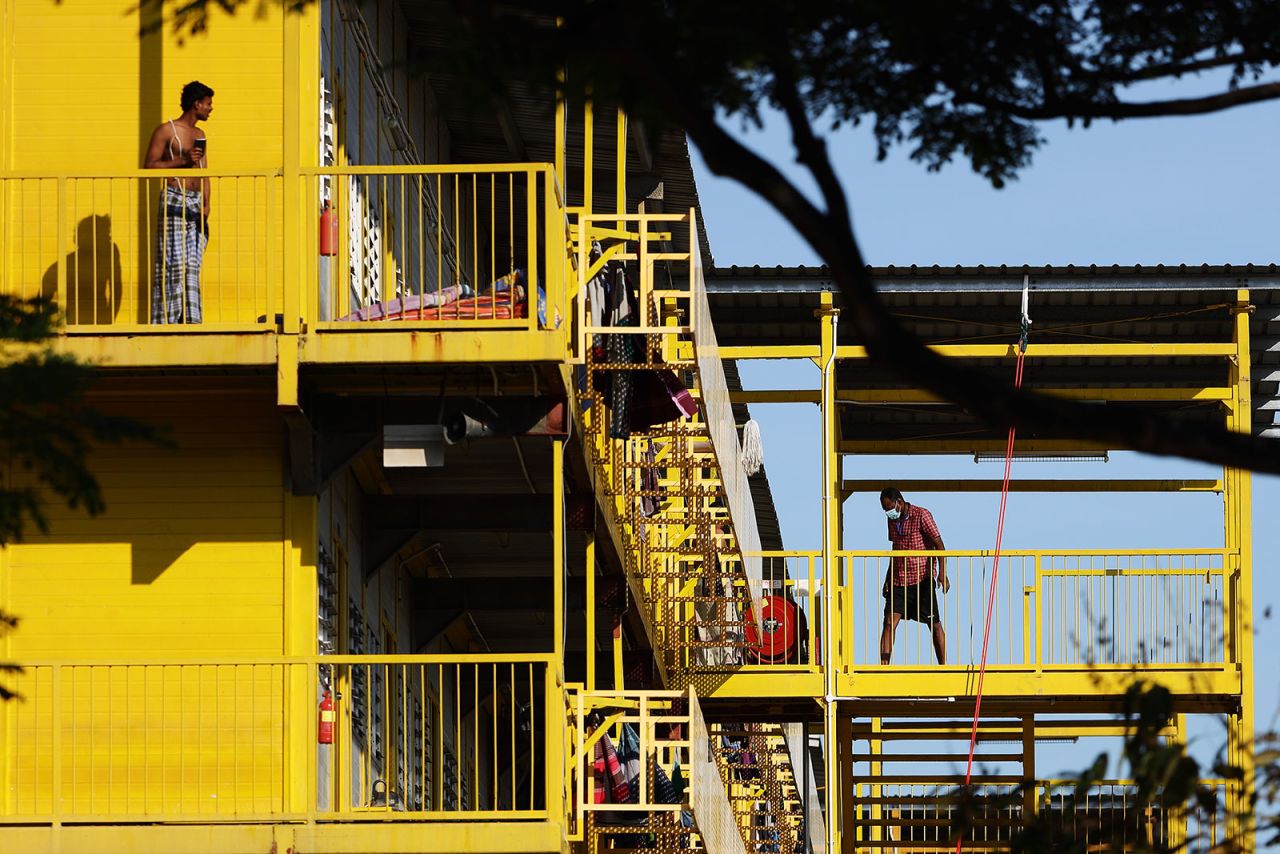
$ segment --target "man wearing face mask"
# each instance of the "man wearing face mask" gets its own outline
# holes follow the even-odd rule
[[[898,623],[903,619],[920,621],[931,629],[934,650],[938,664],[946,664],[945,635],[935,590],[935,565],[937,583],[946,594],[950,586],[944,559],[940,557],[924,556],[905,556],[892,558],[883,585],[883,593],[886,599],[880,648],[882,665],[890,663]],[[888,536],[894,550],[910,551],[945,550],[944,544],[932,515],[927,509],[907,503],[898,488],[888,487],[880,493],[880,502],[888,521]]]

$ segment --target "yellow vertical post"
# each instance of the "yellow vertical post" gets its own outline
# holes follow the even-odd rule
[[[819,366],[821,370],[822,468],[822,562],[823,570],[822,661],[824,676],[824,733],[826,744],[824,779],[826,806],[826,849],[833,854],[841,851],[843,781],[852,777],[852,769],[840,762],[841,754],[831,743],[839,738],[839,722],[836,675],[839,664],[839,625],[841,618],[836,604],[839,586],[838,552],[840,543],[839,480],[837,445],[835,360],[838,315],[830,293],[823,293],[817,313],[821,322]]]
[[[627,210],[627,199],[626,195],[627,187],[626,169],[627,165],[627,117],[624,111],[619,109],[617,113],[616,146],[616,161],[615,165],[616,185],[615,191],[616,195],[615,202],[616,214],[621,217],[625,215]]]
[[[883,786],[877,782],[871,785],[870,790],[872,801],[870,812],[870,839],[876,842],[883,841],[886,837],[883,825],[884,811],[879,801],[883,794]],[[883,752],[883,740],[874,736],[882,731],[883,722],[881,717],[873,717],[870,722],[870,727],[873,737],[869,739],[869,755],[879,757]],[[883,776],[883,763],[878,758],[872,760],[869,765],[869,775],[874,778]]]
[[[587,691],[594,691],[596,686],[596,591],[595,587],[596,579],[595,540],[594,532],[588,531],[586,538],[585,561],[586,587],[585,600],[586,628],[585,636],[586,650],[586,666],[585,685]]]
[[[1177,850],[1187,843],[1187,824],[1188,814],[1185,802],[1177,804],[1171,804],[1164,812],[1165,832],[1169,847],[1173,850]],[[1166,745],[1186,745],[1186,715],[1180,713],[1173,716],[1171,723],[1172,732],[1166,737]]]
[[[858,815],[854,800],[855,792],[852,756],[854,752],[853,721],[847,714],[838,719],[836,727],[837,746],[831,755],[836,758],[836,766],[844,772],[840,775],[838,799],[841,804],[841,815],[846,822],[853,822]],[[840,854],[842,849],[828,849],[833,854]],[[856,830],[853,835],[855,841],[859,835]],[[843,838],[842,829],[837,828]]]
[[[1228,515],[1238,550],[1238,565],[1232,581],[1234,614],[1229,617],[1235,636],[1235,660],[1241,672],[1240,712],[1232,717],[1228,735],[1229,749],[1243,773],[1234,799],[1240,819],[1237,826],[1240,844],[1245,852],[1254,850],[1254,821],[1248,806],[1254,783],[1252,742],[1254,721],[1254,676],[1252,626],[1252,513],[1251,472],[1245,469],[1234,469],[1225,488],[1230,496]],[[1251,433],[1252,424],[1250,333],[1249,322],[1252,309],[1248,289],[1239,289],[1233,309],[1235,354],[1231,377],[1234,388],[1230,428],[1238,432]]]
[[[563,212],[555,199],[554,177],[542,169],[544,204],[544,270],[543,287],[546,296],[545,303],[546,322],[550,328],[560,327],[564,316],[566,295],[571,289],[566,280],[565,248],[563,226]],[[530,327],[537,329],[540,322],[537,311],[530,311]],[[531,280],[530,291],[537,305],[536,281]],[[563,324],[562,334],[568,335],[569,324]]]
[[[318,93],[319,59],[318,4],[284,16],[283,27],[283,90],[285,94],[282,113],[283,140],[282,157],[284,192],[282,241],[283,305],[283,333],[297,335],[305,288],[305,274],[309,267],[306,257],[305,223],[310,221],[310,210],[306,208],[300,169],[317,163],[318,151],[315,141],[319,136]]]
[[[67,178],[64,174],[56,179],[57,275],[56,280],[56,301],[58,309],[63,313],[64,318],[70,315],[68,279],[69,270],[68,257],[68,230],[70,226],[67,198]]]
[[[553,621],[554,632],[553,645],[557,671],[563,674],[564,666],[565,571],[564,548],[565,519],[564,448],[564,441],[558,438],[553,440],[553,524],[552,528],[553,544],[553,606],[554,610]]]
[[[625,676],[623,666],[622,614],[617,614],[614,621],[612,641],[613,665],[613,686],[615,691],[625,691]]]
[[[557,88],[555,109],[554,128],[555,139],[553,143],[554,165],[556,172],[556,179],[560,184],[562,198],[568,201],[568,187],[566,169],[567,117],[566,95],[564,85],[566,78],[566,71],[562,69],[557,74],[557,79],[561,85]]]
[[[282,79],[284,96],[282,116],[282,265],[283,321],[278,360],[280,405],[297,405],[297,338],[310,265],[306,256],[310,244],[304,239],[305,223],[310,221],[300,169],[317,163],[319,127],[319,6],[315,5],[284,17]],[[284,554],[285,597],[283,651],[287,655],[314,655],[316,651],[316,595],[317,507],[314,498],[285,496],[286,548]],[[285,762],[287,777],[285,796],[288,812],[309,812],[314,808],[316,699],[317,677],[310,667],[290,665],[284,671],[286,693]]]
[[[1038,801],[1036,793],[1035,718],[1034,714],[1022,715],[1022,782],[1024,787],[1022,809],[1022,817],[1024,826],[1028,824],[1038,811]]]
[[[317,654],[317,595],[318,505],[313,497],[287,495],[285,499],[285,520],[286,544],[283,569],[285,580],[283,653],[287,656],[313,656]],[[303,665],[286,665],[284,675],[288,698],[286,707],[290,718],[286,727],[287,804],[290,812],[308,812],[314,809],[316,789],[315,725],[317,718],[317,676],[313,668]]]
[[[565,738],[567,710],[561,682],[557,672],[560,668],[560,662],[554,662],[545,670],[545,707],[546,711],[544,776],[548,819],[559,826],[563,851],[565,842],[564,835],[568,827],[566,814],[565,779]]]
[[[526,200],[528,269],[526,271],[527,289],[535,305],[539,287],[538,268],[538,207],[538,172],[530,170],[526,175],[527,195]],[[529,329],[536,329],[538,321],[536,311],[529,311]],[[550,267],[550,259],[548,259],[548,270]],[[548,300],[552,295],[548,294]]]
[[[584,130],[583,134],[584,146],[583,187],[583,212],[590,215],[594,210],[593,198],[594,194],[593,186],[594,164],[594,110],[592,101],[588,98],[584,107]]]

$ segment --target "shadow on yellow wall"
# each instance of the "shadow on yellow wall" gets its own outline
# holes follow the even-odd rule
[[[69,324],[109,324],[114,322],[120,310],[123,293],[123,277],[120,248],[113,240],[111,216],[95,214],[84,218],[77,225],[74,249],[63,260],[67,270],[67,304],[63,307]],[[58,290],[59,264],[55,262],[43,274],[41,285],[41,297],[54,300]]]

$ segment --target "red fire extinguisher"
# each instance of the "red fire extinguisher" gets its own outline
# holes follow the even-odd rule
[[[329,690],[325,690],[319,706],[318,744],[333,744],[335,714],[333,700]]]
[[[338,238],[338,221],[334,211],[329,202],[325,201],[320,218],[319,252],[320,256],[333,256],[337,254]]]

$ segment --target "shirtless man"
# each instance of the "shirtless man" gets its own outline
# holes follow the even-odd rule
[[[211,198],[210,179],[168,177],[165,182],[160,201],[150,315],[152,324],[201,322],[200,268],[207,240]],[[143,168],[171,170],[190,168],[207,168],[205,133],[196,124],[208,120],[212,112],[213,89],[193,80],[184,87],[181,94],[182,115],[161,124],[152,133]]]

